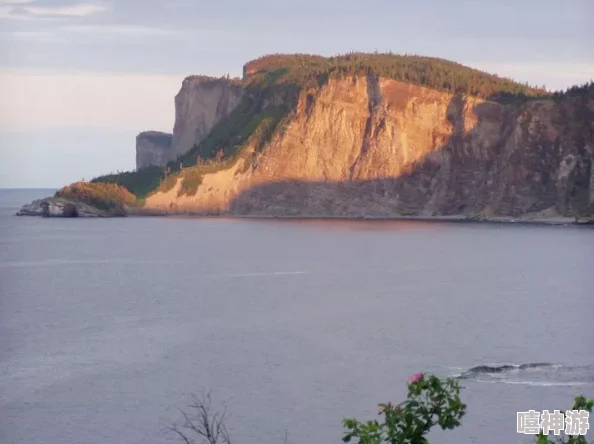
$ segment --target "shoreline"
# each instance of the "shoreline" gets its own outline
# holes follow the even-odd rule
[[[230,211],[214,212],[194,211],[169,211],[165,209],[149,209],[140,207],[128,206],[121,207],[118,211],[113,210],[102,210],[80,202],[52,197],[34,201],[21,207],[14,216],[70,218],[74,217],[91,218],[132,217],[172,217],[242,219],[265,220],[328,220],[351,221],[433,222],[498,224],[566,226],[570,225],[581,226],[594,226],[594,217],[574,217],[560,216],[556,212],[542,213],[529,213],[518,217],[506,216],[486,216],[481,214],[469,215],[441,215],[433,216],[401,215],[397,214],[389,215],[321,214],[241,214]]]
[[[379,222],[424,222],[431,223],[440,222],[518,225],[577,226],[594,226],[594,220],[577,220],[573,217],[529,218],[517,218],[502,216],[487,218],[474,218],[462,215],[442,216],[362,216],[336,215],[269,215],[224,213],[212,214],[185,212],[176,213],[164,212],[132,212],[126,217],[163,217],[225,219],[279,220],[323,220]]]

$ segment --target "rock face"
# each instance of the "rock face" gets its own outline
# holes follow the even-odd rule
[[[175,98],[175,108],[176,112],[172,143],[168,155],[168,160],[174,160],[187,152],[205,138],[213,127],[223,119],[229,115],[238,104],[243,94],[243,88],[230,80],[220,79],[214,79],[206,77],[194,76],[185,79],[179,92]]]
[[[144,168],[153,165],[163,166],[167,163],[168,151],[171,145],[172,138],[172,134],[154,131],[147,131],[139,134],[136,138],[136,165],[137,169]]]
[[[203,175],[196,194],[189,196],[179,193],[182,179],[170,190],[156,193],[145,200],[148,211],[230,214],[329,216],[461,216],[478,219],[498,217],[576,217],[594,214],[594,89],[586,96],[563,98],[559,103],[551,100],[530,101],[523,105],[507,105],[466,96],[457,96],[418,86],[370,75],[351,78],[331,79],[322,87],[302,92],[287,121],[249,163],[243,158],[225,170]],[[239,88],[187,81],[176,98],[176,124],[171,152],[183,153],[201,138],[213,124],[231,110],[241,94]],[[255,152],[255,145],[246,148]]]
[[[80,202],[73,202],[62,198],[54,197],[47,198],[36,200],[29,204],[23,206],[15,215],[20,216],[62,217],[104,217],[125,216],[125,211],[108,211],[98,209]]]
[[[235,80],[202,76],[191,76],[184,79],[182,86],[175,98],[175,123],[172,135],[165,133],[150,131],[141,133],[137,136],[136,145],[136,165],[138,169],[152,165],[165,166],[168,162],[173,161],[187,152],[202,141],[216,124],[229,115],[238,104],[243,94],[243,87]]]

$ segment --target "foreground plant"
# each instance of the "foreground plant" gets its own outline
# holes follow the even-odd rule
[[[225,405],[219,410],[214,407],[210,391],[200,396],[194,394],[192,404],[188,406],[188,411],[181,410],[183,421],[182,425],[175,424],[169,429],[176,434],[185,444],[231,444],[231,440],[226,427],[227,410]]]
[[[407,400],[395,406],[390,403],[380,405],[379,415],[384,418],[380,421],[376,420],[360,421],[354,418],[344,419],[344,426],[347,430],[343,438],[343,442],[349,442],[354,439],[360,444],[424,444],[429,442],[425,436],[433,426],[439,425],[443,429],[452,429],[460,425],[460,420],[465,414],[466,405],[461,402],[459,395],[460,389],[458,381],[450,378],[443,380],[433,375],[425,375],[419,372],[409,380]]]
[[[588,444],[585,435],[574,436],[565,434],[558,436],[545,435],[542,429],[537,438],[537,444]],[[569,410],[576,411],[587,411],[591,415],[594,404],[594,399],[587,399],[583,396],[579,396],[574,399],[574,406]],[[560,411],[565,416],[567,415],[567,411]]]

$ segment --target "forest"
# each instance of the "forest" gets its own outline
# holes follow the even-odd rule
[[[302,54],[294,55],[268,55],[248,63],[244,68],[244,75],[247,79],[248,86],[269,86],[292,85],[300,88],[315,87],[324,83],[328,78],[372,74],[378,76],[420,85],[453,94],[465,94],[499,102],[522,101],[535,98],[552,98],[552,93],[542,88],[534,87],[509,79],[468,67],[458,63],[443,59],[413,55],[398,55],[386,53],[350,53],[329,58],[313,55]]]

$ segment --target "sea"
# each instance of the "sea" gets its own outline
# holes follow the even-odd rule
[[[409,377],[418,372],[459,379],[467,413],[460,428],[430,432],[431,443],[534,443],[534,437],[517,433],[517,411],[569,409],[576,395],[594,396],[594,228],[582,226],[308,219],[248,219],[177,217],[135,217],[106,219],[17,217],[13,214],[25,203],[52,194],[55,190],[0,190],[0,444],[166,444],[182,442],[170,428],[183,425],[183,411],[192,416],[192,401],[210,396],[212,413],[226,411],[225,423],[233,444],[329,444],[342,442],[344,418],[378,419],[378,403],[404,401]],[[472,367],[511,365],[501,372],[469,371]],[[548,363],[543,366],[519,368],[531,363]]]

